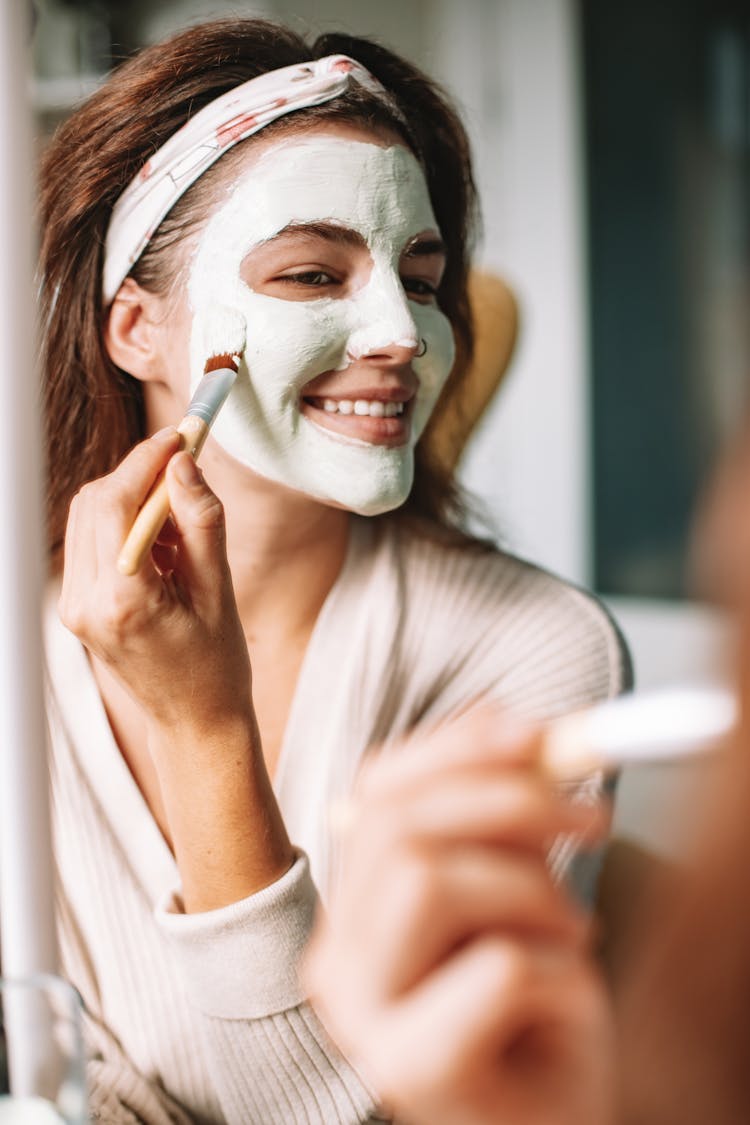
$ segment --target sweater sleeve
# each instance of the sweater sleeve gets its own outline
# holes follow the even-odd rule
[[[531,724],[543,722],[616,695],[632,686],[632,669],[627,646],[615,621],[599,600],[593,595],[519,558],[497,551],[436,551],[418,540],[411,544],[405,576],[410,613],[404,639],[404,667],[417,667],[423,677],[416,700],[416,725],[432,725],[491,701]],[[602,852],[581,853],[572,837],[555,840],[548,857],[554,879],[567,882],[581,902],[592,903]],[[572,802],[587,804],[599,802],[607,793],[602,774],[563,787]]]
[[[271,1122],[357,1125],[374,1112],[374,1100],[355,1072],[327,1038],[321,1025],[305,1001],[298,975],[298,964],[311,930],[317,898],[306,855],[299,853],[291,869],[277,882],[242,901],[217,910],[185,915],[178,890],[157,905],[156,920],[176,959],[199,1022],[224,1120],[231,1125],[266,1125]]]
[[[219,909],[201,913],[185,913],[180,891],[174,889],[156,908],[156,922],[170,944],[185,979],[190,982],[190,994],[195,1005],[208,1015],[223,1019],[257,1019],[295,1007],[303,1000],[298,980],[297,965],[311,931],[317,898],[306,855],[298,854],[292,866],[279,880],[248,898]]]
[[[107,1123],[111,1125],[191,1125],[190,1119],[180,1107],[170,1099],[164,1091],[138,1073],[129,1060],[117,1050],[110,1050],[105,1057],[97,1057],[89,1060],[86,1070],[88,1121]]]
[[[431,724],[467,710],[481,700],[495,701],[523,719],[540,722],[617,694],[631,684],[632,674],[627,647],[613,618],[595,596],[526,561],[499,550],[438,548],[427,540],[416,538],[396,546],[402,575],[404,604],[409,608],[401,629],[399,679],[408,685],[405,694],[414,722]]]

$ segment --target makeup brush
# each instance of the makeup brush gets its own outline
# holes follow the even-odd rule
[[[203,316],[203,352],[208,356],[204,368],[204,375],[197,387],[184,417],[177,427],[181,440],[180,448],[186,450],[197,459],[213,422],[236,380],[241,355],[245,348],[246,328],[244,317],[235,309],[214,305]],[[169,499],[165,476],[162,472],[142,506],[124,543],[117,560],[117,569],[121,574],[130,576],[136,573],[151,550],[169,514]]]
[[[550,775],[559,779],[581,778],[599,770],[610,771],[629,764],[674,761],[710,751],[730,732],[739,717],[736,697],[726,688],[708,685],[690,685],[623,695],[581,711],[550,721],[544,733],[541,757],[542,768]]]

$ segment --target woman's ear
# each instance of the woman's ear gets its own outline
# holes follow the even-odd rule
[[[143,289],[131,278],[127,278],[121,286],[110,308],[104,332],[104,341],[108,354],[116,365],[136,378],[145,382],[161,381],[164,374],[162,357],[163,315],[159,298]]]

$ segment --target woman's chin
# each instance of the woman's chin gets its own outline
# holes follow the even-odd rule
[[[367,517],[373,517],[385,514],[395,510],[402,506],[408,496],[408,490],[406,494],[386,499],[381,497],[371,502],[360,505],[356,507],[352,505],[340,505],[346,508],[354,514]]]
[[[372,474],[368,479],[361,481],[342,475],[340,480],[328,483],[328,487],[317,493],[318,498],[332,506],[344,509],[358,515],[369,517],[381,515],[401,507],[408,497],[413,481],[413,456],[402,458],[393,458],[393,464],[389,466],[378,465],[379,472]],[[312,489],[309,494],[314,495]]]
[[[220,450],[234,463],[261,480],[294,493],[302,494],[313,500],[363,516],[377,516],[398,508],[405,502],[411,490],[414,474],[414,450],[410,443],[394,446],[372,443],[324,431],[321,427],[307,424],[298,431],[289,434],[286,444],[272,450],[256,436],[254,442],[245,435],[229,432],[219,419],[212,434],[211,452],[217,454]]]
[[[321,495],[317,497],[332,506],[343,509],[361,516],[372,517],[381,515],[401,507],[408,497],[411,487],[412,477],[410,473],[408,479],[389,482],[387,487],[363,489],[342,488],[333,490],[326,496]]]

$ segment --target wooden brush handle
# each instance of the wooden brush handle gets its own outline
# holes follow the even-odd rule
[[[117,569],[122,575],[131,576],[138,571],[151,550],[169,514],[169,499],[165,475],[162,471],[141,508],[117,558]],[[203,447],[209,428],[203,420],[195,416],[187,415],[176,429],[181,435],[180,447],[196,458]]]

